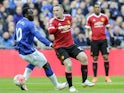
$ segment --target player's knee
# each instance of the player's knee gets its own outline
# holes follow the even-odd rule
[[[46,76],[50,77],[49,76],[53,75],[53,72],[51,67],[49,63],[47,63],[43,66]]]
[[[68,71],[71,71],[72,67],[72,63],[70,59],[68,58],[63,61],[63,62],[65,66]]]
[[[77,57],[78,60],[83,64],[87,64],[88,63],[87,56],[84,52],[81,52]]]
[[[108,56],[106,55],[103,56],[104,60],[108,60]]]
[[[68,69],[71,69],[72,68],[72,64],[73,63],[69,62],[65,65]]]
[[[95,61],[99,60],[98,59],[98,56],[94,56],[93,59]]]
[[[72,64],[66,64],[66,66],[65,67],[67,72],[73,71],[72,70]]]
[[[82,57],[82,61],[80,61],[84,64],[87,64],[88,62],[87,57]]]

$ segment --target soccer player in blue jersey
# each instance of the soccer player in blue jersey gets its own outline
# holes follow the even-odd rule
[[[24,74],[24,78],[25,76],[26,80],[28,79],[35,66],[40,67],[38,68],[43,68],[45,72],[47,77],[50,79],[54,86],[58,89],[62,89],[66,87],[67,87],[67,83],[66,82],[64,83],[59,83],[57,80],[56,76],[52,70],[51,66],[50,65],[47,61],[47,60],[43,54],[36,49],[35,50],[34,43],[34,37],[36,37],[39,41],[43,42],[46,46],[48,46],[52,47],[52,43],[48,40],[47,39],[42,37],[40,33],[37,29],[33,22],[32,22],[34,17],[33,16],[33,10],[27,7],[23,9],[23,14],[24,18],[19,21],[18,22],[16,25],[16,31],[14,33],[14,38],[16,42],[16,51],[17,49],[21,58],[22,58],[30,64],[26,67]],[[27,90],[27,89],[26,85],[21,85],[23,86],[18,86],[23,90]]]

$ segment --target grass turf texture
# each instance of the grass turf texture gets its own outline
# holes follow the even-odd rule
[[[26,91],[23,91],[18,88],[13,82],[13,78],[0,78],[0,93],[69,93],[69,92],[68,88],[62,89],[64,90],[59,90],[55,89],[49,79],[45,77],[40,77],[42,78],[29,78],[29,79],[27,83],[28,89],[30,90]],[[120,76],[115,77],[111,77],[111,78],[113,82],[111,83],[106,83],[104,79],[104,77],[98,77],[98,81],[95,86],[91,87],[85,87],[85,89],[82,85],[81,87],[81,78],[79,77],[73,77],[73,85],[75,86],[78,91],[77,93],[124,93],[124,76]],[[65,80],[65,78],[63,77],[58,77],[58,79],[60,82],[64,82]],[[91,80],[91,77],[89,77],[89,80]]]

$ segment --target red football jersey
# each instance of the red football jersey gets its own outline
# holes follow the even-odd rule
[[[60,20],[61,19],[58,19],[55,17],[51,19],[49,23],[48,28],[49,33],[54,35],[55,38],[54,43],[54,48],[57,48],[55,49],[62,47],[67,47],[73,45],[74,43],[72,36],[71,29],[72,23],[72,19],[71,15],[66,14],[65,16],[64,14],[64,18]],[[67,30],[59,30],[59,28],[64,28]]]
[[[92,40],[102,40],[106,39],[106,35],[105,30],[106,26],[109,26],[108,17],[104,14],[100,13],[100,15],[98,16],[94,14],[90,15],[87,19],[86,28],[89,27],[91,28],[92,34]]]

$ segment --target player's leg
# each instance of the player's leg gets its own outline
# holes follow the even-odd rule
[[[30,76],[31,73],[35,67],[34,65],[30,64],[28,64],[25,69],[23,76],[25,77],[26,81],[27,81]],[[21,90],[28,90],[26,86],[27,85],[22,85],[21,88]]]
[[[27,81],[30,76],[31,73],[35,67],[34,65],[30,64],[29,63],[26,67],[24,72],[23,75],[24,76],[26,81]]]
[[[31,73],[35,67],[34,65],[30,64],[28,64],[25,69],[23,76],[25,77],[26,81],[27,81],[30,76]]]
[[[24,78],[25,76],[26,82],[30,76],[30,75],[33,70],[35,66],[32,64],[28,64],[26,67],[24,72],[23,74]],[[32,61],[32,60],[29,56],[21,55],[20,55],[23,59],[27,61]],[[24,85],[18,86],[22,89],[20,90],[28,90],[26,84],[26,83]],[[31,60],[29,60],[29,59],[30,59]],[[31,62],[29,62],[29,63],[30,63]]]
[[[87,56],[84,52],[84,51],[80,49],[75,45],[72,45],[74,46],[70,48],[69,52],[71,57],[78,59],[81,63],[81,67],[82,77],[82,82],[84,86],[92,86],[95,84],[87,80],[88,70],[88,63]]]
[[[99,41],[92,41],[91,46],[91,55],[93,58],[92,66],[93,72],[93,76],[94,76],[92,80],[92,82],[97,82],[98,81],[97,74],[98,66],[98,62],[99,48]]]
[[[84,83],[86,81],[88,72],[88,63],[86,54],[84,52],[80,52],[76,57],[76,59],[77,59],[81,62],[81,66],[82,78],[82,83]]]
[[[72,92],[73,92],[77,91],[75,87],[73,86],[72,79],[72,63],[70,58],[65,58],[67,59],[63,60],[63,64],[65,65],[65,73],[66,79],[68,83],[69,87],[69,91]]]
[[[74,86],[73,87],[72,78],[72,63],[70,59],[67,51],[65,50],[67,49],[60,48],[56,50],[56,52],[57,56],[65,67],[65,76],[68,83],[70,93],[71,92],[75,92],[76,90]]]
[[[40,68],[42,68],[43,67],[45,72],[47,76],[51,81],[54,86],[59,89],[63,89],[63,88],[67,87],[66,81],[65,83],[59,83],[56,77],[56,76],[52,70],[51,66],[50,65],[47,61],[47,60],[43,54],[41,52],[37,51],[36,52],[34,55],[35,55],[34,62],[35,60],[34,64]]]
[[[102,42],[101,51],[104,59],[104,63],[105,73],[105,81],[108,82],[112,82],[109,76],[109,69],[110,67],[108,59],[109,49],[108,50],[107,40],[103,40]]]
[[[98,56],[93,56],[93,64],[92,62],[93,75],[94,76],[92,80],[92,82],[97,82],[98,80],[97,76],[98,64]]]
[[[59,89],[63,89],[63,88],[67,87],[67,83],[66,82],[64,83],[59,83],[56,76],[53,71],[49,63],[46,63],[43,67],[46,75],[51,81],[55,87]]]
[[[40,68],[42,68],[47,62],[47,61],[44,55],[38,51],[35,51],[34,53],[27,55],[20,55],[23,59],[29,63],[30,63],[25,70],[24,75],[26,77],[26,81],[27,80],[31,73],[34,68],[34,66],[36,66]],[[21,90],[22,88],[23,86],[21,86]],[[24,86],[24,87],[25,87],[26,86]]]
[[[109,82],[113,82],[112,81],[109,76],[109,67],[110,69],[109,61],[106,59],[108,59],[108,55],[103,55],[104,61],[105,74],[105,81],[109,83]]]
[[[88,63],[87,56],[84,52],[80,52],[76,57],[81,63],[81,67],[82,77],[82,85],[85,86],[94,86],[95,84],[91,82],[87,79],[88,75]]]

